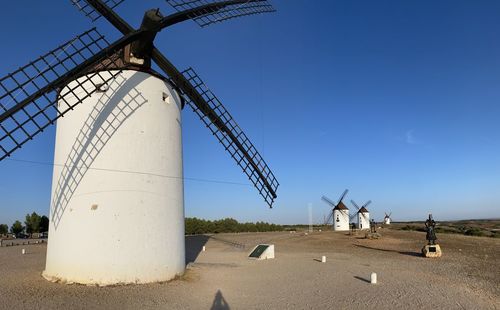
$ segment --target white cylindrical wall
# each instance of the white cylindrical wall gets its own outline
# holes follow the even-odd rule
[[[148,73],[125,70],[101,89],[105,92],[95,92],[57,122],[49,233],[46,268],[43,274],[48,280],[103,285],[122,283],[144,283],[169,280],[185,271],[185,258],[182,152],[181,133],[181,99],[168,83]],[[86,89],[95,89],[94,85],[88,82],[83,85]],[[65,96],[70,104],[75,102],[75,97]],[[97,84],[102,83],[97,76],[92,79]],[[110,72],[102,72],[102,76],[109,77]],[[77,85],[74,80],[67,87]],[[83,90],[76,87],[75,92],[79,93]],[[59,100],[59,105],[66,104]]]
[[[369,229],[370,229],[369,214],[368,212],[358,212],[358,229],[362,230]]]
[[[333,227],[334,231],[348,231],[349,229],[349,212],[346,208],[346,210],[340,210],[334,209],[333,212]]]

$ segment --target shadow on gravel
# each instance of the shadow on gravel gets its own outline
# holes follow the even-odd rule
[[[221,238],[217,236],[211,235],[186,235],[185,238],[185,246],[186,252],[185,261],[186,265],[195,261],[201,251],[202,251],[203,247],[208,241],[210,239],[230,246],[241,250],[245,250],[246,246],[245,244],[230,240]]]
[[[369,283],[370,283],[370,280],[363,278],[359,276],[354,276],[354,278],[355,278],[362,281]]]
[[[208,237],[214,240],[236,248],[244,250],[246,247],[246,245],[242,243],[227,239],[224,239],[220,237],[213,235],[211,235]]]
[[[227,302],[223,296],[221,291],[219,289],[216,294],[212,305],[210,309],[211,310],[230,310],[230,308]]]
[[[185,263],[188,264],[195,261],[199,254],[202,250],[204,245],[206,244],[210,237],[205,235],[192,235],[188,236],[185,236],[185,248],[186,252],[185,259]]]
[[[422,258],[422,254],[419,252],[401,251],[385,249],[376,248],[362,245],[354,244],[354,246],[374,250],[386,252],[392,252],[410,256],[418,257]]]

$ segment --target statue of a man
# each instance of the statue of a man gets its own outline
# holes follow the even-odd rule
[[[376,233],[376,224],[374,220],[375,219],[371,219],[370,224],[370,230],[372,233]]]
[[[426,220],[425,224],[427,233],[426,236],[427,241],[428,239],[428,244],[430,245],[434,245],[437,238],[435,232],[435,228],[436,222],[433,220],[432,215],[433,214],[429,214],[429,218]]]

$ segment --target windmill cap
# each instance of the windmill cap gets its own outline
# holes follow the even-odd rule
[[[334,210],[348,210],[348,208],[344,205],[342,201],[340,202],[335,206]]]
[[[361,207],[358,212],[359,213],[369,213],[369,212],[365,207]]]

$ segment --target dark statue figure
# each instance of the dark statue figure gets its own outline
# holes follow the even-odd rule
[[[427,234],[426,233],[426,238],[428,241],[428,245],[435,245],[435,242],[437,239],[435,232],[436,221],[435,223],[434,219],[433,221],[432,214],[429,214],[429,218],[427,219],[425,223]]]
[[[370,224],[370,230],[372,233],[376,233],[376,224],[374,220],[375,219],[371,219]]]

